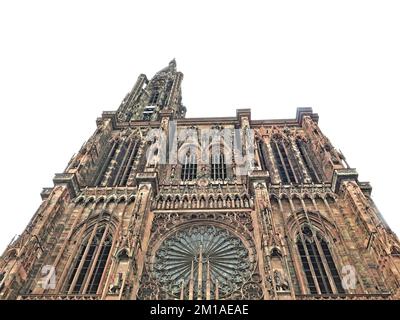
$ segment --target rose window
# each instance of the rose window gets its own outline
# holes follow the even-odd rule
[[[249,252],[244,245],[242,240],[229,231],[216,226],[206,225],[201,226],[195,225],[176,232],[163,241],[155,255],[153,269],[157,278],[164,290],[176,298],[189,297],[205,299],[209,298],[224,297],[241,287],[245,280],[250,277],[252,264],[249,258]]]

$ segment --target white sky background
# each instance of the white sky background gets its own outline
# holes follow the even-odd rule
[[[400,58],[400,1],[242,1],[128,1],[14,1],[0,2],[0,96],[1,118],[0,195],[0,252],[4,250],[13,236],[22,232],[41,202],[40,193],[42,187],[51,186],[54,173],[63,171],[71,157],[95,130],[95,120],[105,110],[115,110],[142,72],[150,77],[176,57],[178,69],[184,73],[183,88],[183,102],[188,107],[187,117],[234,116],[237,108],[252,108],[252,119],[295,118],[296,107],[312,107],[320,116],[321,129],[338,149],[342,150],[351,166],[357,168],[361,181],[371,181],[373,188],[373,197],[392,229],[400,235],[397,183],[400,179],[398,165],[399,154]]]

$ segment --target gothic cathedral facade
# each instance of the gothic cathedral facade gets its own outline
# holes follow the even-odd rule
[[[400,243],[383,218],[371,198],[370,183],[358,181],[357,170],[348,166],[344,157],[321,131],[318,125],[318,115],[309,108],[299,108],[294,119],[270,120],[253,120],[249,109],[238,109],[234,117],[212,118],[187,118],[181,95],[182,72],[177,71],[174,60],[150,79],[141,74],[116,111],[104,112],[97,120],[97,129],[68,164],[64,172],[55,175],[53,187],[43,189],[41,194],[43,201],[23,233],[9,244],[0,259],[0,299],[64,299],[68,300],[175,299],[179,300],[252,299],[400,299]],[[237,145],[218,133],[227,130],[254,133],[249,146]],[[196,144],[208,147],[218,137],[220,151],[201,162],[202,154]],[[250,169],[244,173],[240,170],[235,155],[245,156],[250,149],[253,155]],[[172,151],[176,147],[178,161],[171,161],[172,153],[159,152],[160,146]],[[193,132],[189,142],[180,132]],[[204,140],[201,131],[214,133]]]

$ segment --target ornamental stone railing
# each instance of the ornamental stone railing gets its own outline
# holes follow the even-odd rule
[[[378,294],[337,294],[323,295],[313,294],[297,295],[296,298],[298,300],[391,300],[391,294],[389,293],[382,293]]]
[[[18,297],[18,300],[98,300],[100,299],[100,295],[75,294],[30,294],[28,295],[22,295]]]

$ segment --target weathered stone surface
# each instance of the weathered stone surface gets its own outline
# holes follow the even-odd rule
[[[55,175],[53,188],[44,188],[42,195],[43,202],[22,234],[8,245],[0,260],[0,299],[54,299],[58,300],[133,299],[400,299],[400,243],[372,201],[370,183],[359,182],[356,170],[348,167],[343,157],[323,134],[318,125],[318,116],[309,108],[298,108],[296,118],[279,120],[252,120],[250,109],[238,109],[235,117],[187,119],[181,95],[182,73],[178,72],[174,60],[150,80],[142,74],[116,111],[105,112],[97,121],[97,129],[70,162],[64,172]],[[234,162],[222,165],[197,163],[201,152],[183,150],[190,142],[179,142],[176,149],[184,155],[193,152],[196,161],[185,167],[180,163],[161,162],[163,154],[153,152],[146,138],[153,128],[160,134],[173,134],[172,130],[189,129],[197,133],[205,129],[220,131],[237,128],[243,132],[252,128],[255,133],[253,171],[246,175],[238,174],[238,163]],[[146,155],[152,152],[157,155],[151,162]],[[229,154],[250,152],[244,148]],[[223,148],[231,148],[224,139]],[[164,143],[170,148],[174,147],[170,141]]]

